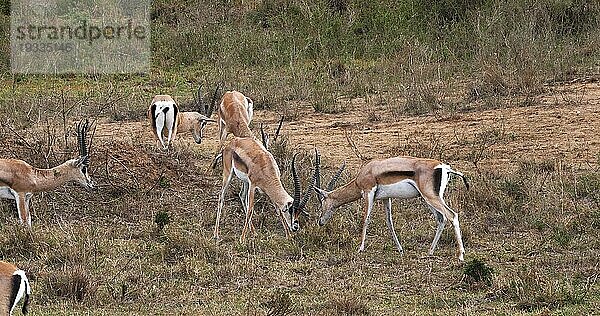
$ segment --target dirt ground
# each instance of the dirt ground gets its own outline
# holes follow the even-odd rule
[[[578,83],[548,87],[545,93],[534,98],[532,106],[517,106],[469,112],[439,113],[419,116],[392,116],[390,109],[376,109],[378,119],[374,121],[369,120],[363,109],[365,101],[361,98],[346,101],[346,111],[334,114],[317,113],[309,106],[299,106],[295,111],[296,120],[285,123],[282,133],[288,137],[291,144],[307,150],[317,147],[324,158],[334,164],[338,164],[345,160],[349,166],[348,170],[357,170],[360,165],[371,159],[392,156],[399,153],[418,156],[418,153],[410,153],[411,145],[419,144],[431,147],[434,153],[447,153],[440,155],[459,169],[470,169],[475,166],[469,160],[467,150],[476,151],[477,144],[487,144],[492,154],[487,155],[478,162],[478,166],[487,169],[500,169],[509,168],[520,161],[564,161],[584,169],[597,165],[600,146],[600,82],[589,83]],[[102,140],[129,138],[134,142],[153,142],[147,121],[131,122],[99,123],[96,138]],[[199,145],[198,151],[215,152],[218,146],[216,123],[207,126],[203,143]],[[257,110],[253,119],[254,127],[264,122],[273,132],[280,116],[277,111]],[[190,135],[180,135],[178,142],[193,144]],[[502,139],[494,141],[487,138],[491,135]]]

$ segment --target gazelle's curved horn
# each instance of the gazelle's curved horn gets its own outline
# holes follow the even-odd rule
[[[299,204],[299,209],[301,212],[301,214],[308,216],[308,212],[305,211],[305,207],[311,195],[317,179],[318,173],[319,153],[317,149],[315,147],[315,167],[311,181],[311,183],[306,189],[302,196],[302,198]]]
[[[201,114],[206,115],[207,113],[207,107],[204,103],[203,99],[202,86],[203,85],[199,84],[198,89],[195,96],[194,95],[195,102],[195,104],[198,108],[198,112]]]
[[[339,179],[346,166],[346,162],[344,160],[344,162],[337,171],[334,175],[330,181],[327,186],[327,191],[331,191],[333,190],[336,183]]]
[[[275,134],[273,138],[273,144],[276,141],[280,133],[284,119],[284,116],[282,115],[277,128]]]
[[[263,127],[263,123],[260,124],[260,129],[263,146],[268,150],[269,144],[269,137],[267,133],[266,134]]]
[[[321,184],[320,165],[320,155],[317,149],[315,148],[316,155],[315,168],[315,187],[320,188],[321,188]]]
[[[86,154],[85,153],[83,146],[83,136],[82,134],[83,120],[77,123],[76,124],[76,130],[77,140],[78,146],[79,156],[82,157]]]
[[[85,165],[89,165],[89,153],[88,151],[86,138],[88,133],[90,124],[88,119],[86,119],[81,121],[76,125],[77,137],[79,149],[79,156],[82,157],[86,157],[85,161],[84,162]]]
[[[210,117],[216,107],[216,103],[218,100],[219,96],[219,92],[223,87],[223,83],[222,81],[216,84],[215,90],[212,97],[211,102],[207,111],[205,114],[207,117]]]
[[[292,208],[294,212],[298,210],[298,208],[300,201],[300,190],[301,192],[300,181],[296,170],[295,163],[296,157],[299,153],[295,153],[292,160],[291,168],[293,180],[294,188],[294,192]]]

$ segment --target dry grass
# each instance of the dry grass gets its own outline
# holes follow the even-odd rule
[[[467,253],[465,266],[455,261],[455,246],[450,229],[444,232],[435,257],[425,256],[434,231],[434,221],[420,200],[394,201],[395,224],[406,253],[402,257],[393,249],[379,204],[369,231],[365,253],[356,253],[360,231],[360,202],[339,209],[330,223],[322,228],[315,224],[319,213],[316,199],[309,203],[311,218],[303,220],[301,232],[287,240],[267,198],[259,193],[254,221],[258,234],[243,245],[237,241],[243,220],[235,186],[229,190],[222,222],[222,242],[211,239],[221,174],[207,170],[216,142],[210,129],[207,142],[197,146],[181,140],[176,150],[165,153],[155,148],[143,123],[133,122],[116,124],[101,121],[94,144],[91,173],[100,186],[96,192],[88,192],[72,185],[34,197],[32,232],[17,226],[15,206],[7,200],[0,204],[4,216],[0,246],[1,257],[19,264],[30,276],[34,292],[32,314],[169,314],[176,310],[182,314],[323,315],[438,314],[474,313],[479,314],[560,313],[572,315],[597,311],[598,298],[598,223],[599,181],[598,160],[587,167],[564,160],[516,160],[513,168],[487,168],[488,163],[504,154],[497,149],[524,141],[507,119],[471,135],[467,131],[453,135],[434,133],[422,138],[403,141],[389,140],[389,154],[407,154],[463,161],[460,170],[468,173],[472,189],[466,192],[461,184],[453,183],[447,193],[450,204],[460,212]],[[63,139],[62,130],[37,123],[30,129],[15,131],[24,138],[20,140],[4,128],[2,156],[20,157],[42,166],[75,154],[70,131],[66,148],[61,140],[48,147],[47,139]],[[307,180],[311,172],[312,152],[297,144],[301,120],[285,123],[281,140],[272,148],[281,167],[285,186],[290,189],[289,161],[293,151],[302,153],[298,158],[302,179]],[[324,152],[323,182],[327,181],[344,155],[327,153],[330,148],[319,146]],[[349,107],[341,119],[352,116],[367,121],[359,107]],[[277,122],[276,113],[257,111],[257,119]],[[340,182],[346,181],[358,170],[352,163]],[[372,103],[372,112],[383,113],[389,105]],[[356,136],[357,150],[364,150],[365,142]],[[327,127],[318,127],[323,134]]]
[[[474,314],[479,315],[575,315],[600,313],[599,283],[600,163],[597,132],[600,88],[598,79],[598,4],[582,1],[421,1],[367,2],[345,0],[309,2],[272,0],[243,2],[155,1],[152,12],[154,61],[150,75],[78,76],[44,76],[0,75],[0,157],[20,158],[38,167],[51,167],[76,154],[72,123],[83,117],[97,118],[98,128],[93,147],[91,174],[100,186],[92,193],[72,185],[33,197],[33,229],[29,231],[17,225],[16,208],[11,201],[0,200],[0,257],[26,270],[33,286],[32,315],[390,315]],[[272,147],[287,188],[291,188],[288,162],[296,151],[304,186],[311,173],[313,147],[321,149],[325,183],[344,159],[349,165],[340,182],[348,181],[366,159],[396,155],[409,155],[444,159],[468,175],[472,190],[452,182],[446,199],[461,215],[467,263],[457,264],[452,232],[446,229],[434,257],[425,256],[436,224],[419,199],[393,202],[395,225],[406,254],[400,256],[393,247],[379,205],[369,229],[366,252],[357,253],[361,216],[361,202],[340,208],[327,226],[318,227],[319,205],[314,199],[308,205],[311,217],[302,220],[300,232],[287,240],[266,196],[258,193],[254,221],[258,234],[242,245],[238,241],[244,217],[237,196],[239,182],[229,189],[221,225],[223,241],[211,240],[221,180],[220,170],[207,170],[217,146],[215,126],[209,126],[206,141],[197,146],[183,135],[174,151],[158,151],[146,126],[145,115],[151,94],[168,93],[180,101],[190,100],[200,80],[208,85],[223,80],[226,88],[240,90],[256,101],[254,127],[266,122],[272,129],[282,114],[286,121],[280,141]],[[0,70],[8,69],[8,39],[0,38]],[[3,1],[0,24],[8,28],[7,1]]]

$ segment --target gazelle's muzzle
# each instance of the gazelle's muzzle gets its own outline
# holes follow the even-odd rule
[[[330,219],[332,217],[333,211],[334,210],[329,210],[331,211],[325,211],[322,215],[319,220],[319,225],[322,226],[326,224]]]

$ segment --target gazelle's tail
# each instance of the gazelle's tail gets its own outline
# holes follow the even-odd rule
[[[447,169],[448,172],[456,175],[461,177],[464,183],[467,190],[469,190],[470,186],[465,175],[462,173],[454,170],[450,168]]]
[[[28,313],[28,309],[31,291],[30,285],[28,280],[26,276],[24,274],[23,282],[25,286],[24,302],[22,308],[22,312],[24,315]]]

